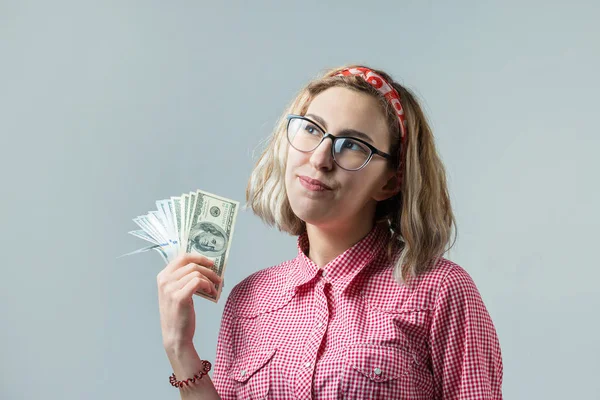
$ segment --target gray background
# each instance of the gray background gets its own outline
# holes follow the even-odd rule
[[[116,256],[146,244],[125,233],[136,228],[131,219],[154,208],[154,201],[200,188],[243,202],[246,183],[257,155],[275,120],[300,87],[325,68],[358,61],[385,70],[417,93],[430,119],[446,169],[459,231],[458,243],[447,257],[464,267],[474,278],[496,326],[504,357],[504,394],[507,399],[598,398],[599,312],[597,247],[600,195],[598,188],[598,125],[591,113],[597,114],[600,64],[597,2],[504,1],[440,2],[425,1],[353,2],[278,2],[226,3],[191,1],[56,1],[50,2],[0,1],[0,114],[2,186],[2,273],[0,277],[0,399],[176,399],[179,394],[167,382],[172,370],[162,347],[157,300],[156,275],[165,265],[156,252],[116,260]],[[266,226],[248,210],[238,216],[223,298],[248,274],[296,256],[295,239]],[[217,336],[224,300],[217,305],[196,297],[198,325],[195,341],[200,356],[214,361]]]

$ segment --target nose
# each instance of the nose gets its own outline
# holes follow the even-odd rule
[[[328,171],[332,169],[334,161],[333,162],[332,152],[333,140],[327,140],[331,138],[326,137],[312,153],[310,158],[310,162],[313,167],[318,170]]]

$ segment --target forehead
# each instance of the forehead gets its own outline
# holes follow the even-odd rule
[[[306,114],[313,114],[322,118],[326,124],[325,128],[330,132],[334,134],[338,131],[345,129],[353,129],[365,133],[372,139],[376,146],[387,146],[389,143],[389,132],[385,115],[382,110],[378,100],[369,94],[341,87],[334,87],[325,90],[319,94],[313,99],[308,108]]]

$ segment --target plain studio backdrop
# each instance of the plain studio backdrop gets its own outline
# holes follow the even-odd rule
[[[447,169],[449,189],[458,224],[458,242],[445,256],[465,268],[475,280],[499,334],[504,360],[504,394],[506,399],[599,399],[600,322],[597,260],[600,193],[598,186],[598,101],[600,61],[599,3],[593,2],[504,1],[438,2],[429,1],[345,2],[65,1],[0,1],[0,116],[2,184],[2,272],[0,278],[0,399],[178,399],[179,393],[167,382],[172,370],[162,346],[155,278],[165,264],[155,251],[116,260],[116,256],[146,245],[126,232],[137,228],[131,219],[154,209],[156,200],[200,189],[245,203],[245,187],[252,168],[279,115],[301,87],[326,68],[360,62],[386,71],[417,94],[432,124],[439,151]],[[222,309],[232,287],[250,274],[296,256],[296,238],[267,227],[247,209],[238,214],[222,299],[217,305],[196,296],[197,327],[194,341],[200,357],[214,361]]]

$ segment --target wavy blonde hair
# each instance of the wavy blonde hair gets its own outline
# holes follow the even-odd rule
[[[424,113],[412,92],[395,81],[386,72],[370,68],[391,84],[399,93],[407,122],[407,137],[404,161],[399,171],[399,155],[390,165],[403,174],[400,193],[377,204],[374,223],[388,223],[391,233],[391,238],[388,244],[388,255],[394,264],[394,278],[399,282],[408,283],[409,279],[434,267],[445,252],[452,248],[456,240],[456,221],[452,211],[447,186],[445,169],[435,147],[434,137]],[[249,179],[246,191],[246,205],[267,224],[292,235],[301,235],[305,230],[305,223],[294,214],[289,203],[284,182],[288,145],[286,137],[287,114],[304,115],[313,99],[320,93],[331,87],[342,87],[372,95],[378,100],[387,119],[391,138],[391,154],[400,155],[400,127],[394,110],[381,94],[361,77],[353,76],[332,76],[343,69],[363,66],[361,65],[348,65],[328,70],[302,88],[278,120],[263,152],[256,164]],[[448,248],[453,226],[455,235],[453,243]]]

